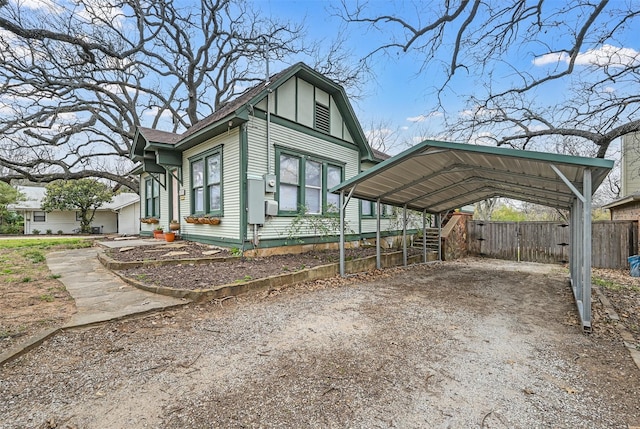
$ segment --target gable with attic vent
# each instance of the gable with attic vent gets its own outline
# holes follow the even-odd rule
[[[299,77],[294,76],[276,88],[270,98],[270,113],[277,116],[334,137],[353,143],[353,138],[345,122],[339,107],[332,95]],[[267,112],[267,101],[266,97],[256,104],[255,108]]]

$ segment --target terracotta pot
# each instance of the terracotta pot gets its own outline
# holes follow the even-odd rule
[[[162,239],[163,237],[164,232],[161,230],[154,230],[153,233],[155,239]]]
[[[165,240],[168,242],[173,242],[175,239],[175,233],[173,232],[165,232],[164,235]]]

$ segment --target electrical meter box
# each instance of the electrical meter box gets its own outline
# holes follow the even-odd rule
[[[262,177],[258,176],[257,177],[248,175],[247,188],[248,192],[247,207],[248,223],[251,224],[263,225],[265,221],[265,212],[263,204],[264,198],[264,190],[265,186]]]
[[[276,176],[272,174],[265,174],[264,176],[265,190],[266,193],[275,193],[276,191]]]
[[[276,216],[278,213],[278,202],[273,200],[265,200],[265,212],[266,216]]]

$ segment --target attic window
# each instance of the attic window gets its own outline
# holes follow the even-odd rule
[[[330,125],[329,108],[317,102],[315,104],[315,128],[320,131],[327,133],[330,133]]]

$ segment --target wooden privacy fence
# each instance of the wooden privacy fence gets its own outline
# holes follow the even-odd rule
[[[502,259],[546,263],[565,263],[569,260],[570,250],[570,233],[568,224],[557,222],[503,222],[467,221],[467,242],[468,250],[471,255],[480,255]],[[597,221],[592,224],[592,266],[599,268],[629,268],[627,257],[638,253],[638,221]]]

